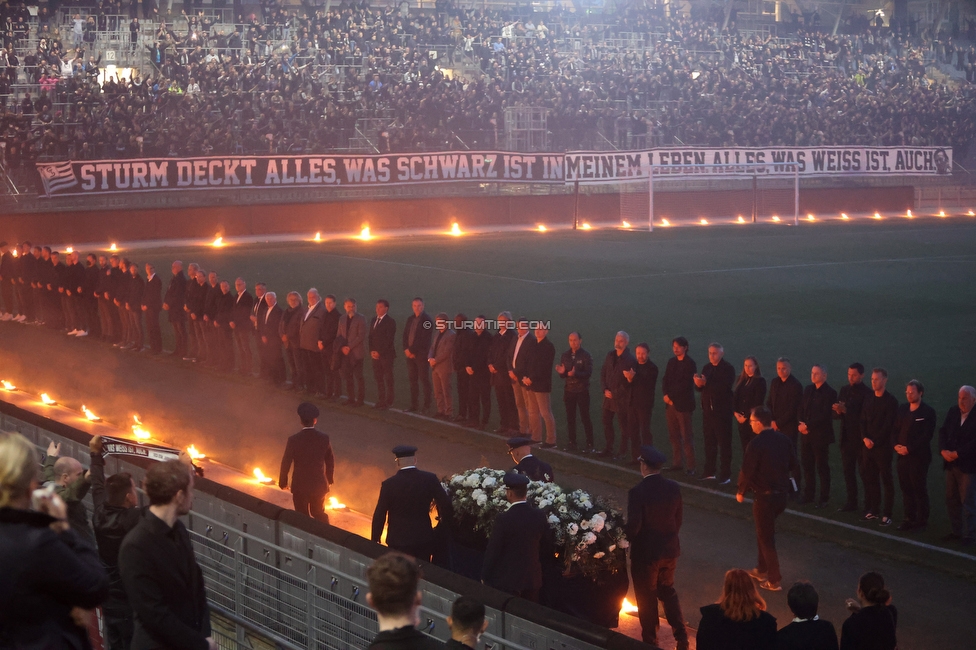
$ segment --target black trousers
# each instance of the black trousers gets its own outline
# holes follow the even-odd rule
[[[233,331],[227,326],[220,326],[217,330],[218,357],[217,368],[222,371],[229,372],[233,371],[235,363],[234,348]]]
[[[819,501],[826,503],[829,499],[830,487],[829,444],[816,441],[811,439],[810,434],[800,436],[801,461],[803,477],[803,499],[809,501],[814,499],[816,491],[816,482],[819,477],[820,484]]]
[[[469,396],[470,392],[470,377],[464,368],[460,368],[455,370],[458,399],[458,419],[466,419],[469,417],[468,413],[470,400]]]
[[[567,431],[569,443],[575,446],[577,442],[577,409],[583,426],[586,448],[591,450],[594,446],[593,426],[590,411],[590,395],[589,390],[575,392],[566,390],[564,394],[564,402],[567,419]]]
[[[235,346],[240,362],[239,372],[248,376],[251,372],[252,360],[252,351],[251,346],[252,332],[250,323],[249,322],[234,329],[234,338]]]
[[[864,448],[862,440],[860,438],[841,444],[841,458],[846,490],[846,498],[845,505],[856,508],[859,500],[858,477],[860,470],[862,455],[862,451]]]
[[[400,553],[422,560],[426,562],[430,562],[434,551],[434,543],[427,544],[401,545],[392,545],[388,544],[388,548]]]
[[[372,359],[372,366],[377,388],[377,404],[381,406],[390,406],[393,404],[395,392],[394,387],[394,367],[395,357],[386,358],[381,356],[379,359]]]
[[[4,311],[12,314],[16,312],[14,301],[14,291],[15,287],[10,278],[5,277],[0,284],[0,300],[2,300]]]
[[[785,510],[788,498],[785,493],[771,493],[773,494],[755,495],[753,502],[753,513],[756,530],[758,554],[757,568],[760,573],[765,573],[771,583],[779,583],[782,579],[775,542],[775,520]]]
[[[158,311],[147,310],[145,313],[146,323],[146,329],[150,347],[152,352],[157,354],[162,351],[162,341],[160,324]]]
[[[413,359],[407,358],[408,377],[410,386],[410,405],[412,409],[417,409],[419,405],[420,387],[423,386],[424,401],[423,408],[426,410],[430,408],[432,399],[432,386],[429,361],[425,358],[420,358],[425,355],[420,355]]]
[[[493,384],[500,417],[500,427],[514,431],[519,431],[519,425],[517,408],[512,385],[506,374],[503,379],[496,379]]]
[[[170,315],[170,322],[174,331],[175,343],[174,356],[182,358],[186,356],[187,352],[187,334],[186,319],[180,316],[175,318]]]
[[[737,423],[738,432],[743,455],[744,458],[746,448],[751,441],[756,435],[752,430],[748,417],[745,423]]]
[[[286,377],[285,361],[282,355],[282,346],[279,339],[270,340],[266,343],[262,342],[260,346],[261,364],[263,375],[272,385],[277,386],[284,384]]]
[[[298,367],[299,373],[299,387],[310,393],[322,392],[322,373],[321,356],[320,351],[314,350],[300,349],[298,359],[299,363]]]
[[[604,430],[605,444],[604,452],[613,454],[614,439],[615,435],[613,424],[614,416],[616,416],[621,432],[620,456],[626,457],[630,447],[632,459],[637,459],[640,453],[639,448],[639,442],[637,438],[632,409],[628,407],[621,407],[616,411],[603,407],[602,422]]]
[[[469,419],[479,424],[484,425],[488,422],[491,412],[491,392],[490,377],[486,371],[480,374],[476,372],[474,375],[470,375],[468,409],[467,414]]]
[[[644,404],[636,404],[633,410],[635,421],[634,426],[636,427],[639,439],[641,445],[653,445],[653,437],[650,425],[653,412],[653,404],[646,405]]]
[[[144,340],[144,335],[142,321],[141,305],[130,309],[126,309],[126,314],[129,324],[129,340],[137,352],[142,348]]]
[[[893,509],[894,493],[892,462],[893,451],[888,447],[880,449],[876,447],[872,449],[864,448],[862,454],[862,480],[864,485],[865,499],[865,511],[887,517],[891,517]],[[884,491],[884,500],[882,506],[882,487]]]
[[[133,615],[123,616],[119,616],[106,613],[104,615],[108,650],[129,650],[134,632],[134,622]]]
[[[83,298],[83,308],[85,312],[89,334],[96,336],[101,336],[101,325],[99,317],[99,300],[93,296]]]
[[[293,493],[293,501],[296,512],[309,516],[321,522],[328,524],[330,519],[324,509],[324,505],[326,493],[317,494]]]
[[[688,637],[678,595],[674,587],[674,576],[677,562],[676,558],[658,560],[650,564],[631,562],[631,573],[642,631],[642,640],[652,646],[657,647],[659,625],[658,600],[662,601],[666,619],[671,627],[679,647],[687,643]]]
[[[363,372],[364,360],[353,358],[351,353],[348,355],[344,355],[342,362],[342,372],[344,380],[346,384],[346,392],[349,400],[361,404],[364,402],[365,397],[364,374]]]
[[[705,462],[703,470],[703,476],[717,476],[719,480],[725,480],[731,476],[732,420],[731,414],[723,416],[705,412],[703,416],[703,427]],[[716,474],[716,467],[717,461],[719,466]]]
[[[201,317],[188,320],[188,331],[193,330],[197,343],[195,357],[198,362],[211,362],[215,355],[212,349],[213,345],[213,338],[207,328],[208,321],[203,321]]]
[[[904,456],[898,455],[896,464],[899,483],[903,497],[905,517],[906,521],[916,524],[925,525],[929,522],[930,504],[927,486],[927,475],[929,466],[931,462],[931,456]]]
[[[340,369],[332,369],[332,360],[333,354],[331,350],[331,346],[327,346],[326,350],[322,352],[323,357],[322,372],[324,391],[327,398],[339,398],[342,393],[342,386]]]

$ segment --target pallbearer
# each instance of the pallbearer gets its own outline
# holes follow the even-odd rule
[[[507,440],[510,454],[516,464],[512,471],[526,476],[532,481],[552,482],[554,478],[554,473],[550,464],[539,459],[532,454],[531,445],[536,444],[530,437],[514,437]]]

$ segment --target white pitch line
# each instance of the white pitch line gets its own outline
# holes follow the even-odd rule
[[[643,279],[661,277],[669,277],[725,273],[750,272],[824,267],[833,266],[882,263],[899,263],[925,261],[951,261],[972,262],[976,261],[971,255],[959,255],[957,256],[928,257],[878,259],[838,261],[832,262],[817,262],[783,265],[775,265],[756,267],[745,267],[667,272],[668,271],[645,274],[641,274],[560,280],[543,281],[538,283],[546,285],[632,279]]]
[[[400,266],[412,268],[450,273],[457,273],[482,277],[486,278],[521,282],[539,285],[547,284],[549,282],[508,276],[497,275],[452,268],[448,268],[402,262],[388,260],[331,254],[317,254],[317,256],[324,257],[330,257],[347,260],[364,261],[368,262]]]

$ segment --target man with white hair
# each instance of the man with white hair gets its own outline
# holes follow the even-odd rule
[[[628,332],[620,331],[615,335],[614,347],[606,356],[601,371],[601,386],[604,394],[602,417],[605,440],[604,449],[597,454],[604,457],[613,456],[614,438],[613,420],[616,415],[621,431],[620,458],[626,461],[628,448],[633,448],[635,459],[639,454],[638,445],[631,415],[631,401],[632,393],[631,382],[636,372],[636,359],[628,347],[630,339]]]
[[[959,388],[957,405],[950,408],[939,433],[939,446],[946,474],[946,503],[952,530],[942,541],[959,541],[964,545],[970,546],[976,544],[976,419],[972,412],[976,399],[976,388],[966,385]]]
[[[323,388],[322,384],[323,372],[320,351],[318,346],[319,336],[326,313],[320,294],[317,289],[311,288],[307,293],[308,306],[301,318],[299,334],[299,387],[312,394],[321,392]]]

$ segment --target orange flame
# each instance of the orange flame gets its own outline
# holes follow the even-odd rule
[[[364,241],[370,241],[373,237],[369,225],[364,225],[360,233],[359,238]]]
[[[191,459],[196,460],[200,460],[206,458],[205,454],[202,453],[197,450],[194,445],[190,445],[186,450]]]
[[[775,214],[772,218],[772,221],[777,223],[781,221],[780,217],[776,215]]]
[[[81,409],[84,414],[89,421],[100,422],[101,418],[93,413],[93,412],[84,405],[82,405]]]
[[[591,228],[592,228],[590,224],[585,222],[581,225],[581,229],[586,230],[591,230]]]
[[[53,399],[46,393],[42,393],[40,396],[41,401],[46,405],[55,405],[58,403]]]
[[[253,473],[256,479],[260,483],[265,484],[269,484],[273,482],[272,478],[265,475],[260,468],[254,467]]]
[[[700,224],[704,226],[710,225],[706,218],[701,218],[700,220]]]
[[[537,231],[540,232],[547,232],[547,227],[543,224],[539,224],[537,227]]]
[[[10,382],[6,380],[3,380],[0,384],[2,384],[3,389],[7,390],[8,391],[14,391],[16,390],[16,386]]]
[[[318,242],[322,241],[321,234],[320,232],[316,232],[314,237],[314,241]]]
[[[339,501],[337,497],[329,497],[328,503],[325,507],[332,510],[345,509],[347,506]]]
[[[453,236],[458,237],[463,234],[457,221],[453,222],[449,233]]]
[[[638,615],[638,607],[632,603],[626,598],[624,598],[621,607],[620,614],[626,614],[634,616]]]
[[[744,217],[740,215],[737,219],[737,223],[741,224],[746,223]]]
[[[622,227],[625,228],[631,228],[631,224],[627,221],[625,220],[623,221],[622,222]]]
[[[211,245],[217,248],[222,247],[226,244],[224,244],[222,236],[217,236],[213,241]]]
[[[110,250],[111,252],[115,252],[118,250],[117,245],[116,243],[111,243],[109,251]]]
[[[149,431],[142,427],[142,423],[138,415],[134,415],[133,417],[135,424],[131,426],[133,434],[137,439],[142,440],[147,440],[152,437]]]
[[[840,217],[844,220],[849,220],[850,218],[846,213],[842,213]]]
[[[671,225],[667,218],[661,220],[661,222],[663,226],[669,226]]]

